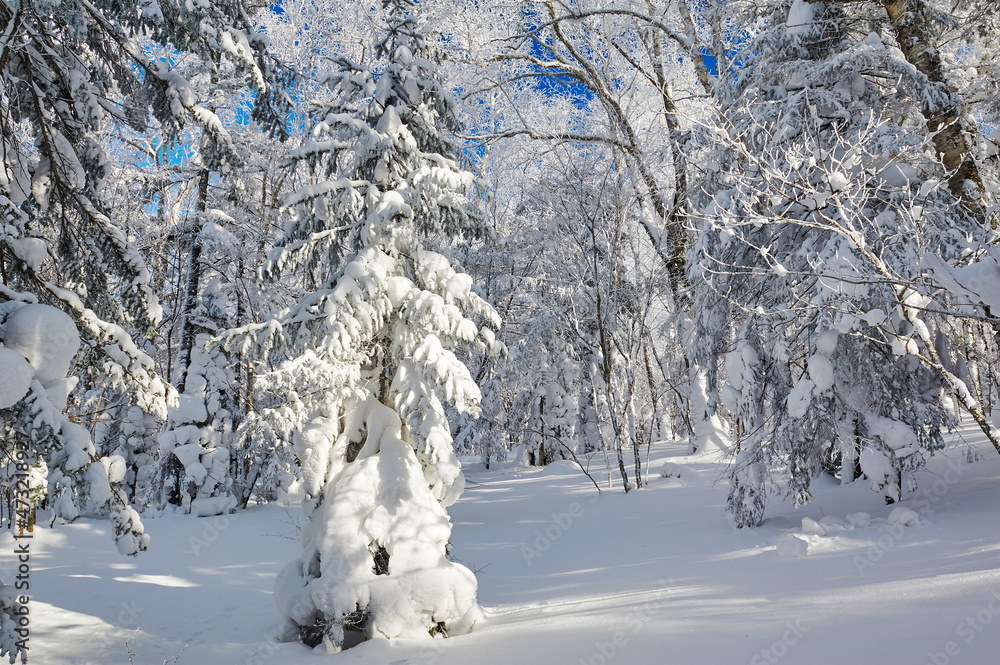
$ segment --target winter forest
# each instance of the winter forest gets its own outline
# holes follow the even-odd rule
[[[12,663],[86,664],[525,663],[751,663],[990,664],[1000,648],[1000,402],[1000,10],[993,0],[0,0],[0,657]]]

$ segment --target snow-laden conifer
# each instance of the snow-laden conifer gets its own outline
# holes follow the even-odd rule
[[[73,320],[62,311],[47,305],[31,304],[18,308],[6,318],[0,333],[0,428],[8,458],[17,473],[37,467],[44,469],[44,498],[56,518],[72,522],[83,513],[94,510],[107,512],[111,517],[115,541],[121,553],[132,555],[146,548],[149,539],[122,486],[125,476],[125,461],[119,454],[98,458],[89,430],[70,420],[65,413],[68,397],[77,383],[77,377],[67,376],[80,345],[80,338]],[[28,506],[20,505],[23,512],[16,522],[19,529],[29,529]]]
[[[276,127],[275,105],[282,95],[270,85],[274,70],[242,7],[236,3],[203,2],[164,6],[156,2],[95,4],[82,0],[68,3],[23,2],[0,9],[0,20],[7,28],[0,40],[4,55],[0,67],[4,88],[0,109],[4,163],[0,175],[0,264],[4,276],[0,291],[0,325],[10,326],[10,317],[40,301],[68,312],[83,340],[75,366],[89,390],[105,390],[153,415],[165,417],[170,390],[156,375],[148,350],[135,338],[148,335],[163,316],[149,272],[136,245],[118,226],[114,204],[105,194],[104,182],[111,171],[103,134],[118,125],[144,132],[152,113],[173,141],[184,124],[200,124],[213,139],[215,162],[226,168],[226,131],[216,115],[197,103],[189,83],[169,66],[169,58],[155,61],[141,45],[142,41],[197,52],[204,62],[233,61],[258,92],[257,117]],[[72,445],[71,428],[52,427],[52,445]],[[6,405],[10,410],[42,409],[40,400],[29,396],[23,404]],[[17,420],[5,411],[6,420]],[[21,436],[35,436],[27,429]]]
[[[746,45],[747,65],[724,95],[730,147],[718,155],[706,188],[714,197],[704,210],[692,281],[705,283],[695,310],[704,348],[729,348],[720,400],[733,417],[741,451],[733,466],[729,508],[740,526],[759,524],[770,480],[781,480],[780,489],[800,504],[810,500],[810,479],[826,467],[848,483],[862,472],[890,501],[913,489],[914,475],[927,454],[943,445],[941,431],[949,426],[953,378],[934,364],[925,308],[931,303],[918,261],[926,251],[953,263],[969,253],[978,234],[975,221],[955,205],[919,129],[900,118],[913,115],[912,102],[881,83],[888,77],[933,96],[937,88],[920,88],[921,78],[897,50],[875,33],[854,35],[844,6],[799,1],[775,4],[762,20],[763,29]]]
[[[389,0],[383,5],[384,35],[371,62],[356,63],[342,57],[328,81],[338,93],[336,103],[320,112],[312,135],[292,156],[310,168],[315,183],[296,191],[286,203],[294,215],[266,270],[272,277],[301,268],[311,291],[270,321],[230,333],[221,342],[228,351],[264,350],[288,359],[259,379],[258,389],[281,397],[279,402],[247,418],[240,429],[248,438],[264,430],[291,440],[300,465],[308,524],[302,532],[303,554],[281,571],[274,596],[285,623],[285,637],[337,650],[359,633],[368,638],[447,634],[469,631],[478,617],[475,578],[468,569],[448,559],[450,525],[445,508],[459,497],[465,480],[453,449],[445,402],[462,412],[477,413],[481,393],[454,349],[495,355],[503,351],[489,327],[500,323],[494,309],[475,293],[470,277],[455,270],[445,255],[425,249],[421,234],[467,235],[479,232],[470,202],[476,179],[458,166],[461,151],[439,132],[455,123],[451,99],[434,66],[439,57],[435,37],[425,37],[415,4],[406,0]]]
[[[217,137],[225,133],[216,116],[197,104],[186,80],[171,69],[170,58],[152,59],[142,44],[151,41],[177,52],[194,50],[207,61],[235,60],[258,92],[257,117],[275,127],[279,121],[274,111],[282,96],[268,85],[274,72],[242,4],[235,2],[160,3],[155,0],[112,2],[26,0],[0,6],[0,79],[4,88],[0,100],[0,264],[0,329],[6,365],[12,363],[19,382],[0,404],[3,458],[40,464],[53,515],[69,520],[88,510],[110,511],[117,545],[123,553],[134,554],[147,543],[137,516],[127,502],[125,458],[119,455],[98,456],[89,430],[64,414],[78,378],[88,391],[106,391],[130,406],[163,418],[171,389],[157,377],[148,348],[138,338],[149,336],[163,315],[150,274],[135,241],[122,230],[114,201],[106,196],[105,183],[113,167],[106,151],[106,134],[126,124],[143,133],[152,114],[174,139],[183,125],[197,123]],[[25,353],[35,348],[61,349],[69,355],[65,362],[36,364],[38,356]],[[23,331],[22,323],[39,311],[38,322],[55,327]],[[12,354],[21,354],[29,362],[30,374]],[[42,342],[58,332],[62,339]]]

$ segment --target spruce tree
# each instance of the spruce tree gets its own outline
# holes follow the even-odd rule
[[[732,469],[729,508],[740,527],[760,523],[768,488],[778,488],[798,504],[810,501],[810,480],[826,467],[850,483],[862,471],[887,500],[896,500],[915,483],[913,473],[933,451],[943,446],[942,432],[950,425],[953,385],[948,376],[924,360],[935,352],[927,342],[933,320],[923,313],[932,290],[921,273],[919,259],[927,251],[953,263],[972,251],[981,233],[942,181],[939,165],[927,159],[926,136],[908,118],[917,117],[912,100],[881,83],[889,78],[918,89],[922,77],[878,33],[853,34],[850,12],[858,10],[837,3],[773,2],[759,19],[760,32],[745,44],[745,67],[722,92],[730,140],[715,159],[704,189],[714,197],[701,213],[704,225],[696,250],[691,283],[705,283],[695,310],[703,349],[728,348],[721,399],[736,426],[740,450]]]
[[[145,133],[152,114],[169,140],[177,140],[184,125],[198,124],[211,139],[210,161],[221,171],[231,167],[226,130],[213,112],[198,104],[190,84],[166,60],[153,60],[143,46],[152,43],[175,53],[179,48],[199,55],[202,63],[232,62],[258,92],[254,116],[265,126],[281,132],[280,109],[283,103],[274,68],[242,5],[230,2],[171,5],[145,1],[131,4],[81,1],[63,3],[25,2],[0,8],[0,21],[8,27],[2,39],[0,122],[4,162],[0,180],[0,324],[9,330],[21,309],[43,302],[67,313],[82,338],[74,372],[88,391],[102,390],[157,417],[164,418],[171,391],[156,375],[147,344],[137,340],[149,336],[163,314],[144,261],[134,242],[118,226],[115,207],[105,193],[104,182],[110,171],[105,135],[122,126]],[[33,407],[26,400],[0,409],[1,425],[29,441],[32,461],[44,449],[72,448],[81,434],[75,428],[30,426],[24,419]],[[78,509],[86,505],[86,494],[72,497]],[[50,399],[53,405],[67,406],[64,396]],[[65,512],[55,514],[71,519],[79,510]]]
[[[481,226],[470,205],[476,179],[457,165],[462,153],[440,130],[457,127],[451,98],[435,67],[440,57],[435,35],[425,35],[416,4],[407,0],[386,0],[382,7],[383,33],[370,63],[356,63],[340,57],[328,83],[337,91],[336,102],[321,111],[311,137],[292,156],[310,168],[316,183],[295,192],[286,203],[294,213],[282,243],[272,253],[267,272],[272,279],[302,267],[305,283],[315,285],[303,298],[268,322],[231,332],[222,341],[223,348],[250,353],[269,351],[288,360],[259,379],[259,389],[288,398],[247,418],[241,429],[248,437],[266,429],[292,440],[300,464],[308,523],[302,534],[303,553],[283,570],[275,585],[275,601],[286,620],[284,637],[336,651],[360,638],[456,634],[470,630],[478,615],[475,578],[467,568],[448,560],[450,524],[445,508],[459,497],[465,480],[454,452],[444,402],[463,412],[477,413],[481,393],[454,349],[497,355],[503,350],[488,327],[500,323],[494,309],[474,292],[471,278],[455,270],[445,255],[426,249],[423,236],[472,237]]]
[[[171,398],[171,388],[158,378],[145,342],[162,315],[150,273],[135,243],[123,231],[104,184],[111,170],[106,137],[124,125],[145,133],[151,113],[174,139],[186,124],[197,123],[216,136],[224,132],[216,115],[196,103],[189,82],[172,70],[170,58],[152,59],[144,47],[151,41],[173,53],[196,52],[206,62],[233,60],[258,92],[254,115],[270,128],[279,129],[282,94],[273,84],[274,70],[241,2],[175,3],[73,0],[66,2],[27,0],[0,6],[0,76],[4,90],[0,98],[0,300],[1,383],[0,426],[2,458],[44,470],[47,500],[55,518],[71,520],[88,511],[109,511],[119,551],[132,555],[145,548],[148,538],[128,500],[126,458],[115,454],[98,456],[89,430],[64,414],[79,379],[87,391],[103,390],[161,419]],[[0,586],[0,624],[11,609],[7,588]],[[0,651],[16,658],[18,647],[1,642]]]

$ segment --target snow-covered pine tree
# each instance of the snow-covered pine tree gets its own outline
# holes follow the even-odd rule
[[[72,363],[80,347],[80,339],[74,320],[64,312],[48,305],[25,304],[7,315],[0,332],[0,431],[3,436],[5,458],[13,461],[18,475],[26,476],[31,468],[39,466],[45,470],[45,500],[56,518],[72,521],[88,510],[107,511],[111,517],[116,544],[122,553],[133,555],[145,548],[148,541],[137,513],[130,505],[122,485],[125,475],[125,461],[119,454],[98,458],[89,430],[71,421],[65,413],[69,396],[79,381],[76,376],[69,376]],[[18,518],[18,529],[29,529],[28,519]]]
[[[26,2],[0,10],[0,20],[9,28],[2,37],[4,52],[2,75],[6,93],[1,110],[4,168],[0,178],[4,301],[48,300],[71,312],[88,342],[80,365],[108,382],[124,376],[139,404],[162,411],[163,387],[150,385],[148,358],[125,339],[124,329],[146,334],[162,315],[143,259],[115,223],[115,212],[102,194],[108,167],[102,133],[119,123],[145,132],[150,108],[170,136],[193,119],[212,136],[224,131],[215,115],[197,104],[190,85],[163,61],[150,59],[138,43],[149,33],[157,43],[198,52],[206,63],[224,57],[237,63],[259,91],[255,114],[270,127],[281,127],[274,106],[281,93],[269,85],[273,72],[260,41],[239,4],[210,2],[164,7],[155,2],[92,4],[84,0],[77,3]]]
[[[154,416],[144,412],[136,406],[123,407],[113,410],[102,409],[106,395],[103,391],[94,391],[88,396],[93,399],[83,401],[82,409],[99,412],[98,421],[94,428],[94,442],[99,455],[119,455],[125,460],[126,470],[123,486],[131,503],[141,510],[149,501],[153,488],[154,477],[158,470],[157,462],[158,452],[157,436],[163,424]]]
[[[510,376],[520,388],[510,408],[511,424],[517,423],[517,429],[512,432],[520,443],[521,458],[531,465],[542,466],[556,460],[571,458],[575,452],[579,401],[577,395],[580,367],[572,346],[559,337],[558,332],[565,324],[548,312],[540,315],[531,325],[530,331],[511,352],[511,365],[518,377]]]
[[[256,359],[234,362],[217,349],[207,350],[204,345],[211,336],[254,320],[253,313],[271,311],[284,293],[280,287],[261,294],[254,279],[274,238],[273,221],[280,201],[276,191],[284,179],[270,159],[284,132],[269,136],[258,123],[245,118],[249,110],[247,83],[239,65],[210,52],[207,61],[191,57],[181,60],[172,71],[188,80],[191,97],[215,119],[188,133],[183,159],[169,165],[171,185],[161,185],[156,195],[156,220],[148,219],[144,234],[168,238],[180,260],[162,262],[171,273],[160,280],[164,287],[165,321],[158,331],[165,339],[165,367],[181,394],[181,409],[171,410],[160,443],[153,503],[157,507],[209,515],[245,503],[256,465],[244,453],[231,449],[233,432],[252,403],[252,372]],[[161,125],[160,141],[169,146],[176,129]],[[168,198],[177,212],[168,226],[162,211]],[[152,219],[152,205],[146,211]]]
[[[238,504],[232,489],[229,445],[232,439],[234,418],[238,424],[239,412],[235,402],[240,390],[233,372],[221,358],[222,354],[216,348],[212,352],[202,351],[207,341],[207,335],[202,335],[193,352],[188,370],[185,392],[179,396],[177,409],[172,409],[168,427],[158,437],[160,456],[159,476],[154,484],[159,495],[152,497],[155,507],[174,505],[199,516],[217,515],[232,509]]]
[[[125,478],[124,458],[116,455],[98,458],[89,431],[64,415],[68,395],[80,377],[86,390],[107,389],[148,413],[164,417],[170,389],[153,372],[153,360],[133,337],[148,335],[162,315],[145,263],[133,242],[122,232],[103,185],[109,169],[103,133],[118,124],[144,131],[150,107],[161,123],[177,128],[192,120],[211,129],[218,124],[214,115],[195,104],[186,81],[169,70],[168,61],[152,60],[139,43],[147,38],[173,49],[219,54],[238,62],[259,90],[255,115],[274,128],[281,124],[274,111],[281,92],[266,86],[272,73],[262,42],[252,29],[244,7],[237,2],[159,3],[148,0],[94,3],[84,0],[61,3],[27,0],[0,6],[0,76],[4,88],[0,100],[0,280],[0,321],[4,369],[1,374],[6,399],[0,408],[3,456],[28,465],[46,461],[48,499],[56,517],[73,519],[89,507],[110,509],[119,550],[130,555],[144,548],[147,538],[120,485]],[[75,359],[75,376],[66,377]]]
[[[381,10],[382,34],[372,62],[356,63],[341,57],[329,79],[338,101],[323,110],[309,140],[292,157],[311,166],[316,182],[292,195],[287,202],[294,215],[282,244],[272,252],[269,273],[272,277],[300,266],[311,292],[270,321],[229,333],[222,346],[244,352],[272,351],[289,359],[258,380],[262,391],[288,398],[247,418],[241,430],[249,436],[263,427],[293,439],[306,497],[302,555],[283,569],[275,585],[275,600],[285,620],[284,638],[337,650],[357,639],[462,633],[471,629],[478,616],[475,578],[468,569],[447,559],[450,524],[445,510],[461,493],[465,481],[454,451],[443,402],[473,413],[479,409],[480,390],[452,349],[496,355],[504,350],[488,327],[500,324],[493,308],[473,291],[471,278],[454,270],[445,256],[425,249],[420,234],[441,233],[452,237],[478,233],[480,224],[468,205],[476,179],[456,164],[462,153],[440,131],[455,124],[451,98],[437,72],[438,44],[418,18],[418,5],[410,0],[386,0]]]
[[[927,251],[953,262],[969,251],[979,233],[974,218],[963,214],[942,182],[921,128],[905,119],[916,117],[911,99],[880,83],[888,77],[919,89],[922,79],[897,50],[876,34],[852,34],[851,8],[837,3],[773,2],[759,19],[760,32],[745,44],[745,64],[730,86],[722,86],[729,147],[712,161],[725,166],[709,176],[704,187],[715,197],[705,209],[691,282],[703,284],[697,308],[703,349],[720,349],[730,336],[736,343],[726,358],[726,385],[720,393],[740,433],[740,453],[733,467],[729,509],[741,527],[760,522],[771,469],[781,469],[782,489],[799,504],[809,500],[809,480],[828,463],[839,459],[841,482],[853,481],[857,462],[877,490],[896,500],[927,452],[942,445],[941,430],[948,426],[952,380],[926,361],[929,333],[920,310],[929,302],[918,259]]]
[[[192,119],[212,136],[225,134],[216,115],[196,103],[189,83],[169,68],[170,58],[154,61],[139,43],[150,40],[175,52],[179,47],[197,52],[204,62],[232,61],[252,82],[259,95],[254,115],[270,127],[281,127],[275,111],[282,94],[270,85],[274,70],[242,7],[234,2],[161,7],[157,2],[94,4],[84,1],[71,3],[24,2],[0,9],[0,21],[8,28],[2,36],[4,93],[0,109],[4,162],[0,180],[0,268],[4,284],[0,288],[0,324],[34,302],[46,302],[70,313],[84,340],[75,368],[89,391],[104,389],[152,414],[164,417],[169,389],[156,376],[150,356],[132,337],[148,335],[162,315],[147,269],[138,250],[117,225],[112,203],[103,193],[109,168],[103,134],[116,126],[145,131],[150,109],[171,138]],[[53,428],[51,446],[58,446],[61,428]]]

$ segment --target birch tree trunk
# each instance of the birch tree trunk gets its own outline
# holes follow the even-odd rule
[[[894,30],[897,43],[908,62],[927,77],[928,81],[942,89],[941,99],[930,96],[921,106],[932,141],[944,166],[950,173],[948,181],[949,190],[983,224],[987,224],[986,211],[983,202],[984,188],[981,176],[963,132],[960,110],[960,100],[950,91],[924,0],[882,0]],[[991,225],[996,229],[996,220],[992,220]]]

